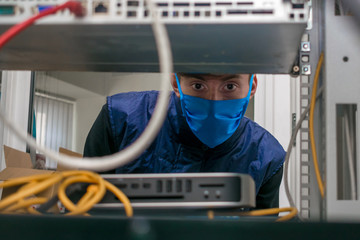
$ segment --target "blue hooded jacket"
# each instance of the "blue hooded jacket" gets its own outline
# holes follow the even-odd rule
[[[226,141],[214,148],[210,148],[203,144],[192,132],[182,114],[179,98],[172,92],[167,117],[157,137],[146,151],[136,160],[122,167],[116,169],[116,173],[165,173],[188,172],[234,172],[251,174],[256,184],[256,192],[282,167],[285,155],[283,148],[271,134],[254,122],[244,117],[235,133]],[[145,92],[134,92],[118,94],[108,97],[106,105],[110,128],[107,138],[111,139],[114,152],[122,150],[136,140],[146,127],[153,113],[158,94],[157,90]]]

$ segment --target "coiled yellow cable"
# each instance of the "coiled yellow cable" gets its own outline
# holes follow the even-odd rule
[[[87,212],[97,203],[102,199],[106,192],[108,190],[114,194],[124,205],[126,215],[129,217],[133,217],[133,210],[129,200],[119,189],[96,173],[88,171],[66,171],[62,172],[50,173],[13,179],[0,183],[0,188],[4,188],[17,186],[21,186],[18,191],[11,195],[0,201],[0,213],[15,213],[28,212],[34,214],[40,214],[31,206],[38,204],[43,204],[50,200],[50,199],[43,197],[35,197],[35,195],[42,192],[52,186],[60,183],[58,190],[58,197],[62,204],[70,211],[67,215],[87,215]],[[86,192],[79,201],[75,204],[68,198],[65,192],[67,187],[75,183],[90,183]]]

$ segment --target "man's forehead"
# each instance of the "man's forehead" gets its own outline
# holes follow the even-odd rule
[[[194,78],[203,80],[212,79],[226,80],[231,79],[247,79],[249,78],[249,74],[219,74],[201,73],[180,73],[180,75],[189,78]]]

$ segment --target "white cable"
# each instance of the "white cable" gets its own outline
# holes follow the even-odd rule
[[[346,113],[344,117],[345,131],[345,136],[348,154],[348,161],[350,178],[351,196],[351,200],[356,200],[356,188],[355,171],[352,146],[352,143],[350,139],[350,133],[348,119],[348,114]]]
[[[284,165],[284,184],[285,192],[289,202],[290,206],[296,208],[296,206],[290,192],[288,180],[288,171],[289,161],[292,149],[298,132],[301,127],[302,123],[305,119],[310,109],[310,105],[308,105],[306,109],[303,112],[300,117],[292,134],[292,136],[289,142],[285,158]],[[322,88],[319,88],[318,93],[316,97],[317,98],[322,94],[324,87],[320,87]],[[300,215],[298,216],[300,220],[303,220],[301,216]]]
[[[126,164],[135,159],[143,153],[153,141],[157,135],[166,117],[168,107],[170,92],[170,78],[173,64],[172,59],[170,44],[165,25],[159,21],[158,14],[155,13],[156,7],[152,0],[146,0],[150,11],[152,14],[152,29],[154,33],[159,59],[161,78],[160,90],[154,112],[145,130],[144,131],[135,142],[123,150],[115,154],[109,156],[89,158],[83,158],[81,159],[61,154],[36,143],[35,139],[26,133],[19,131],[19,127],[13,125],[3,114],[2,108],[0,112],[0,117],[5,124],[13,131],[16,136],[25,141],[30,147],[35,148],[41,152],[50,159],[58,161],[58,163],[69,168],[78,169],[84,169],[96,171],[104,171],[113,169]]]
[[[297,124],[295,128],[291,138],[289,142],[286,154],[284,164],[284,184],[286,195],[288,199],[289,203],[291,207],[296,207],[296,206],[292,197],[290,193],[288,182],[288,165],[290,157],[294,142],[295,142],[298,130],[301,128],[301,125],[304,120],[309,112],[310,106],[308,106],[301,115]]]

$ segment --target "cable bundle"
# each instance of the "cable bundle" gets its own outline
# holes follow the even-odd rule
[[[117,188],[112,184],[104,179],[99,175],[95,173],[87,171],[65,171],[18,178],[6,181],[0,184],[0,188],[20,186],[17,192],[0,201],[0,213],[22,213],[26,212],[35,214],[39,214],[41,213],[32,207],[37,204],[44,204],[50,201],[50,198],[42,197],[36,197],[35,195],[44,191],[57,184],[60,184],[58,191],[58,197],[60,201],[69,211],[66,215],[88,215],[87,212],[97,203],[102,199],[106,192],[107,189],[114,194],[124,205],[126,215],[130,218],[133,214],[133,212],[129,199]],[[76,204],[71,201],[66,194],[66,189],[71,185],[77,183],[89,183],[89,185],[86,192]]]

